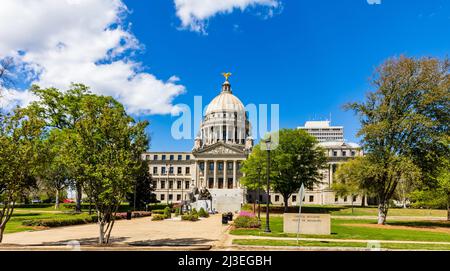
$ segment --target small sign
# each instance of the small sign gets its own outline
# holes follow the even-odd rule
[[[302,219],[300,221],[301,225],[300,230],[300,234],[323,235],[331,235],[331,216],[328,214],[309,214],[305,213],[300,215],[295,213],[285,213],[283,219],[283,231],[286,233],[297,233],[298,229],[299,217]]]

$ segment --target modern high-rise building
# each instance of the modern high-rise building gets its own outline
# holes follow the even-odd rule
[[[344,131],[343,126],[330,126],[330,121],[307,121],[304,126],[301,126],[297,128],[307,131],[310,134],[317,138],[318,142],[331,142],[329,141],[338,142],[344,142]]]

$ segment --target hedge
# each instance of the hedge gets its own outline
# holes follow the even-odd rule
[[[85,217],[64,218],[64,219],[60,218],[48,219],[38,219],[26,220],[22,221],[22,225],[27,226],[36,226],[51,227],[55,227],[75,225],[94,223],[98,220],[96,214],[91,216]],[[151,216],[151,212],[145,212],[132,212],[132,218]],[[126,219],[127,213],[115,213],[115,219],[118,220]]]

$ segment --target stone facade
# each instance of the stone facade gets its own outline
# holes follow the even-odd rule
[[[148,161],[157,200],[169,203],[177,203],[188,199],[189,192],[194,188],[208,188],[212,196],[212,208],[219,212],[226,211],[238,211],[243,203],[251,203],[257,201],[257,191],[247,191],[240,184],[241,173],[240,166],[250,153],[253,146],[253,140],[250,134],[251,128],[242,102],[232,94],[231,86],[227,78],[223,84],[220,94],[213,99],[206,109],[206,113],[201,123],[198,135],[195,139],[192,152],[150,152],[144,153],[142,158]],[[324,148],[329,159],[328,167],[322,171],[323,181],[312,190],[307,192],[304,200],[306,204],[351,204],[351,199],[345,198],[336,198],[331,188],[333,181],[333,175],[337,165],[349,159],[363,154],[359,146],[353,143],[347,143],[342,140],[330,141],[326,139],[333,139],[334,135],[330,134],[331,138],[324,136],[319,144]],[[271,193],[270,200],[272,204],[283,205],[283,197],[277,193]],[[289,205],[298,205],[298,195],[292,195],[289,201]],[[266,202],[269,197],[261,190],[259,202]],[[361,197],[354,199],[354,204],[361,204]],[[307,124],[308,128],[316,129]],[[338,140],[343,135],[337,135]],[[325,126],[329,125],[328,121]]]

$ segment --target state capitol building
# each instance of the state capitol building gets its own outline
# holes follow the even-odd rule
[[[248,191],[239,183],[242,176],[240,170],[241,164],[251,152],[253,145],[253,139],[250,134],[251,128],[244,105],[233,93],[227,75],[220,92],[208,105],[191,152],[145,152],[142,157],[148,162],[157,200],[164,202],[178,203],[189,198],[188,194],[195,187],[199,188],[206,187],[211,192],[213,209],[220,212],[229,211],[238,211],[243,203],[251,203],[256,200],[254,191]],[[322,171],[323,181],[313,189],[306,192],[304,203],[321,205],[338,204],[342,205],[351,204],[352,199],[354,204],[361,204],[361,198],[336,197],[331,188],[336,165],[343,162],[352,157],[363,155],[361,148],[355,143],[344,142],[343,126],[330,126],[330,121],[312,121],[297,129],[303,129],[318,139],[318,144],[324,148],[328,157],[328,167]],[[271,193],[270,202],[275,205],[283,205],[282,195],[276,193]],[[289,200],[289,205],[298,205],[297,195],[293,194]],[[261,193],[260,202],[266,202],[267,194]]]

